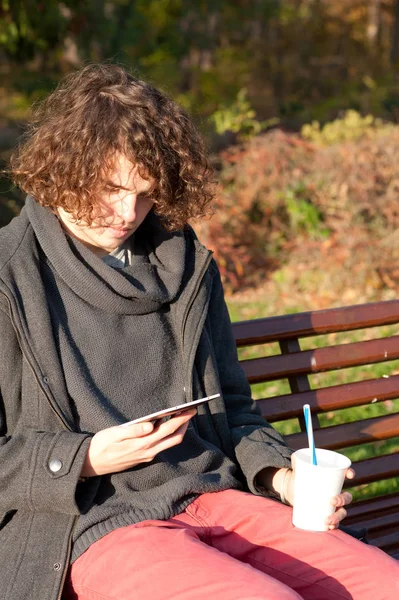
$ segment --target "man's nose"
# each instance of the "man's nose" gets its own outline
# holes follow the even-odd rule
[[[119,204],[117,212],[120,217],[126,222],[133,222],[136,217],[136,206],[137,198],[135,194],[128,194],[123,198]]]

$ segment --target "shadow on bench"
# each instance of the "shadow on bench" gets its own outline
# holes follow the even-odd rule
[[[239,350],[240,360],[256,397],[259,397],[256,384],[271,383],[261,386],[259,403],[263,416],[281,431],[286,432],[288,427],[295,432],[285,435],[288,444],[295,449],[307,446],[307,441],[302,410],[303,404],[308,403],[311,407],[316,446],[340,451],[352,458],[353,452],[357,452],[357,459],[352,461],[357,478],[346,486],[354,486],[355,500],[349,509],[344,524],[358,529],[367,528],[369,543],[378,546],[399,560],[399,490],[398,482],[399,470],[399,376],[399,363],[391,363],[399,358],[399,320],[399,301],[395,300],[273,317],[233,323],[233,330]],[[340,369],[339,383],[323,380],[331,372]],[[370,365],[386,363],[380,370],[390,372],[376,375]],[[387,493],[380,485],[384,480],[393,492]],[[283,387],[287,387],[277,395],[273,395],[278,387]],[[349,414],[346,408],[362,407]],[[275,385],[279,379],[284,383]]]

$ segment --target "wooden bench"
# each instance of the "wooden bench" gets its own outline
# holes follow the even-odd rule
[[[233,323],[233,331],[240,351],[240,360],[250,384],[280,380],[288,381],[287,392],[258,400],[263,416],[271,423],[275,424],[294,419],[299,432],[284,436],[293,449],[308,446],[302,410],[303,404],[307,403],[311,406],[316,446],[342,451],[350,456],[347,449],[365,444],[371,444],[371,457],[354,462],[356,489],[363,489],[365,485],[393,478],[393,489],[398,490],[399,464],[399,406],[396,401],[399,397],[399,376],[392,367],[399,373],[399,368],[391,363],[390,375],[371,378],[367,373],[367,365],[399,359],[399,328],[382,326],[399,324],[399,301],[395,300],[273,317]],[[367,537],[370,543],[379,547],[399,560],[399,490],[373,497],[354,501],[348,511],[348,516],[344,523],[357,529],[368,528]],[[340,384],[323,386],[323,382],[313,380],[324,376],[317,374],[364,365],[359,378],[359,369],[350,369],[350,379]],[[342,409],[362,406],[362,420],[342,422]],[[365,407],[384,401],[390,405],[385,415],[369,417],[370,410]],[[369,339],[360,341],[348,341],[348,336],[337,333],[355,330],[364,330]],[[391,440],[389,453],[381,456],[378,450],[384,440]],[[354,486],[353,482],[346,487]]]

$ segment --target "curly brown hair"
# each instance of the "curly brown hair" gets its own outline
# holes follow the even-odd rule
[[[117,154],[122,153],[133,163],[137,165],[141,176],[156,181],[153,192],[154,208],[168,230],[184,228],[190,218],[197,218],[207,214],[214,195],[214,184],[203,140],[185,111],[166,95],[149,84],[133,76],[120,66],[109,64],[92,64],[66,76],[46,99],[33,110],[28,130],[10,159],[10,174],[16,184],[43,206],[61,207],[76,218],[91,224],[93,207],[99,195],[112,186],[109,178]]]

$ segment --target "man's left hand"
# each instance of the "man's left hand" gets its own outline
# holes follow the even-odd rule
[[[336,529],[344,518],[347,516],[347,512],[344,507],[352,502],[352,496],[350,492],[345,491],[331,498],[331,504],[337,508],[333,514],[326,518],[326,523],[329,529]],[[281,480],[285,487],[284,494],[287,501],[292,507],[294,503],[294,486],[295,470],[291,470],[286,477],[282,477]],[[345,477],[352,480],[355,476],[355,472],[352,468],[348,468]]]

